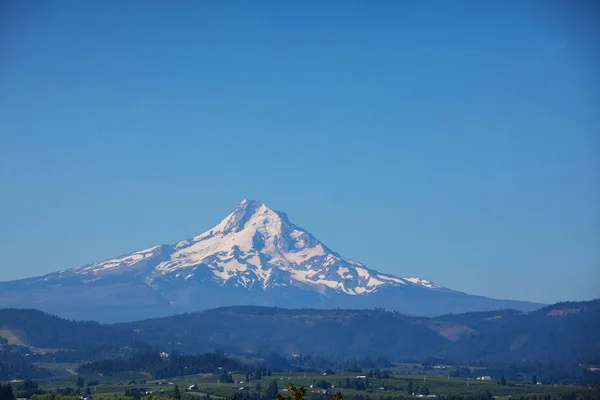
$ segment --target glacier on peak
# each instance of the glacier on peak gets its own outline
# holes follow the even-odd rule
[[[92,275],[96,278],[123,273],[139,274],[152,288],[156,279],[192,281],[196,273],[204,279],[209,276],[215,283],[248,288],[260,287],[264,290],[273,287],[290,285],[323,293],[331,291],[354,295],[371,293],[386,287],[413,286],[430,289],[448,290],[425,280],[418,278],[401,278],[370,269],[358,262],[344,257],[332,251],[306,230],[292,223],[285,213],[273,210],[258,200],[243,200],[238,206],[213,228],[197,236],[178,242],[173,246],[161,245],[142,250],[120,257],[65,271],[64,273],[80,275]]]

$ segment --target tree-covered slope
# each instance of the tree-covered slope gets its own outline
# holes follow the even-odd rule
[[[135,340],[135,335],[131,334],[127,335],[120,331],[94,321],[76,321],[64,319],[41,311],[30,309],[0,309],[0,329],[9,330],[23,342],[30,347],[60,349],[83,349],[98,348],[106,346],[131,345]]]
[[[229,307],[198,313],[186,314],[164,319],[156,319],[118,325],[119,329],[134,329],[139,331],[140,340],[152,344],[170,344],[170,349],[196,352],[220,349],[236,353],[252,352],[289,354],[294,353],[313,353],[336,359],[347,359],[349,355],[357,356],[390,355],[401,357],[418,357],[446,346],[448,340],[428,327],[428,319],[405,316],[397,313],[368,310],[295,310],[255,307]]]
[[[600,300],[585,302],[558,303],[529,313],[522,313],[510,310],[496,312],[476,313],[444,316],[439,319],[466,324],[480,333],[448,345],[443,352],[445,356],[460,360],[481,360],[485,362],[512,362],[524,360],[528,361],[551,362],[577,361],[583,363],[598,363],[600,359]]]
[[[382,310],[326,310],[304,309],[296,310],[248,306],[222,308],[201,312],[113,325],[64,320],[35,310],[0,309],[0,337],[2,329],[18,333],[19,337],[30,346],[50,348],[81,349],[130,346],[135,347],[153,347],[161,350],[194,353],[222,350],[234,354],[259,353],[263,354],[276,353],[287,355],[299,353],[321,355],[331,359],[346,360],[350,357],[383,355],[392,360],[435,356],[462,362],[504,363],[527,362],[561,362],[598,363],[600,359],[600,299],[588,302],[560,303],[529,313],[506,310],[491,312],[447,315],[436,318],[413,317]]]

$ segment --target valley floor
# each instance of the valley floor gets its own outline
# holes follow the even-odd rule
[[[191,400],[199,398],[228,399],[237,393],[238,397],[255,398],[266,395],[268,386],[275,380],[279,392],[285,396],[288,383],[307,388],[307,398],[331,398],[331,394],[341,392],[345,399],[377,399],[423,397],[428,393],[430,398],[452,395],[468,396],[485,394],[489,391],[493,397],[502,399],[550,395],[554,399],[574,399],[579,398],[600,399],[600,391],[596,388],[556,385],[509,383],[502,385],[494,381],[485,381],[445,376],[419,375],[394,375],[386,379],[368,378],[368,388],[358,390],[344,387],[348,381],[355,382],[358,376],[365,376],[365,373],[342,373],[330,375],[319,373],[279,373],[246,382],[243,374],[232,374],[233,379],[239,383],[219,383],[220,376],[213,374],[202,374],[151,381],[145,373],[126,373],[115,376],[82,376],[85,382],[94,382],[90,387],[91,395],[97,399],[105,397],[124,398],[127,390],[138,389],[144,392],[151,392],[156,396],[173,397],[175,386],[179,387],[183,399]],[[40,390],[55,391],[57,387],[76,387],[78,376],[69,375],[36,381]],[[326,394],[313,393],[317,389],[310,386],[325,380],[329,387]],[[193,391],[186,390],[192,385],[196,385],[197,389]],[[409,390],[412,381],[412,396]],[[84,392],[87,385],[79,389]],[[361,378],[365,384],[366,378]]]

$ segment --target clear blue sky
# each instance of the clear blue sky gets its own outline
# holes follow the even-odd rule
[[[172,243],[210,229],[244,198],[257,199],[288,213],[291,219],[338,252],[380,270],[402,276],[415,275],[461,291],[497,297],[548,302],[600,298],[600,73],[598,3],[593,1],[200,1],[178,2],[128,1],[23,2],[3,1],[0,10],[0,281],[24,278],[92,262],[161,243]]]

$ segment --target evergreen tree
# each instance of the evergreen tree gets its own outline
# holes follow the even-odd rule
[[[289,383],[288,386],[288,391],[291,395],[285,397],[279,393],[277,393],[276,398],[278,400],[304,400],[304,395],[306,394],[306,390],[303,386],[296,387],[293,383]]]
[[[0,400],[15,400],[15,397],[13,392],[12,387],[9,382],[9,384],[4,385],[0,384]]]
[[[412,394],[413,392],[413,385],[414,385],[412,380],[409,380],[407,387],[407,390],[408,394]]]
[[[269,400],[275,399],[278,393],[278,385],[276,380],[272,380],[267,389],[267,391],[266,395]]]
[[[501,385],[504,385],[502,386],[506,385],[506,380],[504,376],[502,376],[500,381]]]
[[[84,381],[82,377],[80,376],[78,376],[76,385],[78,386],[76,387],[83,387],[84,385]]]
[[[175,385],[174,390],[174,395],[173,395],[176,400],[181,400],[181,395],[180,390],[178,386],[179,385]]]
[[[233,383],[234,381],[232,375],[224,371],[221,376],[220,378],[220,382],[223,383]]]
[[[536,385],[538,381],[536,375],[533,375],[532,382],[532,384]]]

